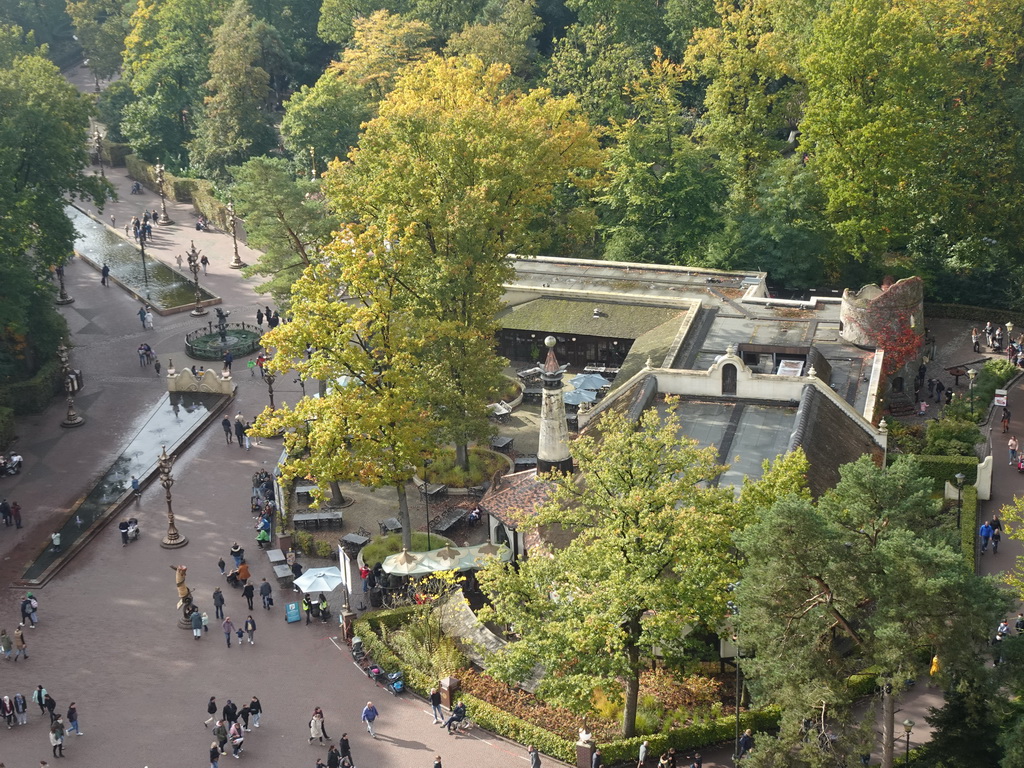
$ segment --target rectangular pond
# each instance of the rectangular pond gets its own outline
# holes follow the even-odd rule
[[[74,249],[99,266],[106,262],[110,269],[111,276],[128,289],[157,308],[163,310],[193,306],[195,302],[195,287],[192,281],[147,254],[144,271],[141,251],[135,243],[130,243],[107,227],[74,206],[67,206],[66,211],[77,232]],[[201,300],[205,302],[218,299],[200,285]]]

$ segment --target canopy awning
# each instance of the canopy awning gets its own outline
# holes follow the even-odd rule
[[[487,543],[482,545],[454,548],[450,546],[427,552],[403,552],[386,557],[382,564],[383,570],[390,574],[412,576],[424,576],[436,572],[450,570],[462,571],[482,568],[490,557],[497,557],[503,562],[511,561],[511,550],[504,546],[497,548],[492,544]]]

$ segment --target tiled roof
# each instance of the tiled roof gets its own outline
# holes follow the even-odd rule
[[[523,519],[550,498],[553,488],[550,482],[538,476],[535,467],[521,472],[506,475],[497,483],[491,486],[480,501],[481,507],[485,512],[495,516],[505,524],[512,527],[516,527],[522,524]]]

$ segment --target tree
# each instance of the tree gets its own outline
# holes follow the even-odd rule
[[[70,17],[81,45],[88,57],[88,66],[98,80],[110,78],[120,69],[125,39],[128,33],[131,9],[127,7],[125,0],[68,0],[67,5],[67,12]]]
[[[380,108],[379,116],[368,123],[349,161],[332,166],[325,187],[330,204],[346,220],[382,226],[393,221],[406,256],[416,267],[404,276],[404,302],[436,323],[437,334],[424,349],[424,375],[433,377],[434,411],[445,414],[446,438],[454,442],[462,465],[467,466],[466,442],[489,435],[486,404],[491,402],[503,365],[493,352],[496,317],[512,267],[506,256],[511,252],[530,252],[558,186],[586,188],[602,158],[593,133],[571,99],[555,99],[545,90],[507,92],[508,66],[486,66],[476,57],[445,59],[434,57],[408,67]]]
[[[350,42],[353,36],[355,19],[369,16],[376,11],[384,10],[391,14],[404,14],[409,10],[409,0],[323,0],[319,17],[318,34],[325,41],[345,46]]]
[[[490,0],[481,13],[481,19],[474,24],[468,25],[450,38],[445,53],[451,55],[476,55],[486,64],[508,64],[513,75],[522,80],[528,81],[535,72],[537,55],[536,36],[542,28],[542,22],[535,12],[537,0]]]
[[[366,18],[358,18],[353,21],[354,33],[352,44],[343,54],[337,66],[349,81],[364,89],[374,101],[380,101],[391,91],[395,79],[408,64],[421,58],[428,51],[427,44],[431,34],[430,27],[422,21],[409,20],[382,10],[375,12]]]
[[[267,369],[279,374],[295,370],[304,379],[315,379],[331,383],[321,397],[304,397],[296,404],[262,412],[254,425],[262,436],[284,432],[288,457],[282,467],[283,482],[311,476],[324,489],[333,481],[355,481],[371,487],[392,487],[397,490],[404,548],[411,548],[412,529],[405,487],[432,444],[434,422],[424,390],[429,384],[420,367],[421,348],[432,329],[403,306],[401,299],[410,267],[396,231],[370,226],[361,230],[344,230],[303,273],[292,288],[291,321],[264,336],[264,344],[277,350]]]
[[[650,261],[662,263],[689,263],[703,255],[708,239],[721,225],[721,210],[726,198],[725,183],[710,153],[696,145],[690,135],[693,119],[682,106],[681,91],[684,75],[680,67],[664,58],[658,50],[649,71],[625,90],[634,115],[626,121],[613,120],[609,133],[615,142],[609,152],[609,184],[601,199],[606,211],[602,227],[607,237],[605,258],[622,261]]]
[[[289,163],[285,159],[260,157],[250,160],[240,167],[231,169],[234,182],[230,188],[230,194],[239,215],[244,219],[249,243],[262,252],[258,261],[244,270],[246,276],[259,275],[269,278],[256,289],[262,293],[270,293],[279,307],[288,308],[291,302],[291,286],[306,268],[321,260],[324,247],[330,242],[338,221],[327,209],[318,182],[296,179]]]
[[[270,94],[268,73],[254,63],[258,56],[260,41],[254,28],[256,21],[248,7],[247,0],[235,0],[213,36],[214,46],[210,61],[211,79],[204,85],[209,94],[198,116],[194,138],[189,145],[193,165],[212,177],[225,178],[227,166],[240,164],[251,157],[263,154],[274,145],[274,132],[268,108]]]
[[[724,610],[726,586],[735,576],[729,538],[734,512],[731,492],[713,483],[723,468],[717,464],[714,448],[702,449],[683,436],[673,406],[664,420],[656,409],[647,409],[636,424],[614,411],[605,412],[599,424],[600,438],[585,436],[574,442],[573,453],[579,469],[579,477],[552,474],[553,498],[534,514],[525,514],[519,524],[540,527],[559,526],[575,537],[563,548],[536,554],[514,568],[492,562],[478,578],[493,607],[485,616],[514,627],[518,638],[488,660],[488,672],[510,682],[526,679],[538,663],[544,671],[537,693],[580,709],[589,707],[595,689],[624,692],[623,735],[634,735],[640,674],[649,664],[655,646],[673,658],[682,655],[683,638],[694,625],[716,626]]]
[[[304,86],[285,103],[285,112],[280,128],[286,149],[298,158],[312,152],[310,162],[321,172],[330,161],[346,157],[351,148],[357,144],[361,124],[373,116],[375,105],[362,87],[345,77],[336,65],[331,65],[313,86]]]
[[[992,628],[1007,608],[1007,600],[993,582],[966,569],[948,527],[938,526],[937,507],[931,496],[931,478],[923,477],[914,459],[901,457],[886,470],[865,457],[841,468],[841,482],[816,503],[804,497],[788,496],[761,510],[760,518],[735,537],[744,562],[736,600],[740,610],[735,620],[741,645],[755,653],[742,664],[752,687],[762,703],[778,703],[784,712],[779,740],[762,739],[750,765],[772,765],[775,759],[797,758],[814,766],[823,760],[817,741],[804,741],[800,723],[817,709],[839,738],[828,743],[839,763],[864,751],[865,732],[875,722],[872,711],[857,716],[851,711],[855,694],[849,686],[851,676],[867,672],[878,677],[883,709],[883,766],[892,766],[894,699],[905,680],[915,678],[934,654],[941,659],[943,677],[979,674],[982,650]]]

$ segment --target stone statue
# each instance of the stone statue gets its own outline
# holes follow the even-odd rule
[[[190,588],[186,585],[187,566],[183,565],[173,566],[169,566],[177,573],[175,577],[179,600],[177,607],[182,608],[183,614],[183,619],[188,620],[192,614],[199,609],[194,605]]]

